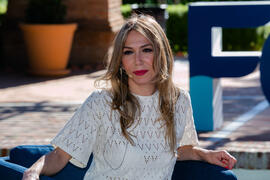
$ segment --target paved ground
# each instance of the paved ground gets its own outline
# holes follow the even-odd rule
[[[94,89],[94,80],[104,72],[101,71],[90,73],[81,72],[73,72],[70,76],[62,78],[41,78],[33,77],[23,74],[0,74],[0,143],[1,155],[7,154],[9,149],[17,145],[24,144],[48,144],[51,138],[54,137],[59,130],[72,115],[76,109],[88,96]],[[270,129],[270,109],[260,89],[259,72],[255,72],[247,76],[240,78],[234,78],[222,79],[224,123],[220,130],[206,133],[199,133],[199,137],[201,146],[211,149],[225,149],[229,151],[238,158],[237,168],[245,168],[270,169]],[[174,81],[182,87],[188,90],[188,62],[182,60],[175,63]],[[260,109],[254,117],[250,116],[254,111],[254,107],[261,103]]]

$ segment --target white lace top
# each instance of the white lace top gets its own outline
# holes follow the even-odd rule
[[[141,96],[135,95],[138,99],[141,106],[141,116],[134,119],[138,121],[140,117],[140,123],[136,126],[134,125],[127,130],[134,135],[133,139],[135,144],[134,146],[122,136],[119,119],[119,115],[117,111],[111,111],[110,105],[111,97],[107,91],[103,90],[93,92],[64,127],[52,141],[52,144],[61,148],[72,156],[70,162],[80,167],[85,167],[92,152],[93,154],[93,161],[85,176],[85,180],[112,180],[116,179],[123,180],[170,180],[176,160],[176,156],[171,153],[169,145],[165,142],[165,128],[161,126],[160,121],[155,121],[160,115],[158,108],[158,91],[150,96]],[[194,126],[190,97],[186,91],[181,90],[176,106],[175,117],[175,124],[177,143],[177,147],[185,145],[198,145],[197,135]]]

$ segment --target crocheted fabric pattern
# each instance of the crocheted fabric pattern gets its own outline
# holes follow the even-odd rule
[[[152,96],[143,96],[135,95],[139,102],[141,107],[141,115],[136,117],[134,125],[127,130],[133,135],[134,145],[130,144],[122,135],[119,119],[119,112],[111,110],[110,105],[112,100],[109,92],[105,90],[93,92],[86,100],[64,127],[51,142],[54,146],[58,146],[72,156],[70,162],[80,167],[85,167],[92,152],[94,157],[91,165],[86,174],[84,179],[91,180],[93,179],[98,180],[136,180],[140,179],[151,180],[170,180],[176,160],[175,154],[171,153],[169,146],[165,140],[165,126],[162,126],[162,121],[156,121],[160,116],[158,105],[158,100],[159,94],[157,90]],[[175,126],[177,143],[177,147],[185,145],[198,145],[197,135],[195,130],[190,99],[189,93],[181,89],[180,95],[177,101],[175,109]]]

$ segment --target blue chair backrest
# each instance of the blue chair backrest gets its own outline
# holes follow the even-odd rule
[[[14,148],[10,151],[10,160],[11,162],[22,166],[28,168],[43,155],[48,153],[54,149],[53,146],[49,145],[21,145],[23,146],[18,146]],[[76,166],[70,163],[69,163],[58,173],[51,177],[56,180],[59,179],[63,180],[64,179],[66,180],[83,179],[84,176],[87,170],[90,166],[92,162],[93,156],[91,155],[88,162],[87,167],[83,168],[76,167]]]

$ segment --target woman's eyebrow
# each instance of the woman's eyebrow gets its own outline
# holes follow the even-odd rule
[[[149,46],[152,46],[152,44],[146,44],[142,46],[141,47],[141,48]]]
[[[124,48],[133,49],[131,47],[125,46],[124,45],[123,50]]]
[[[143,45],[139,48],[143,48],[148,46],[152,46],[152,44],[145,44]],[[125,48],[132,49],[132,47],[126,46],[122,47]]]

